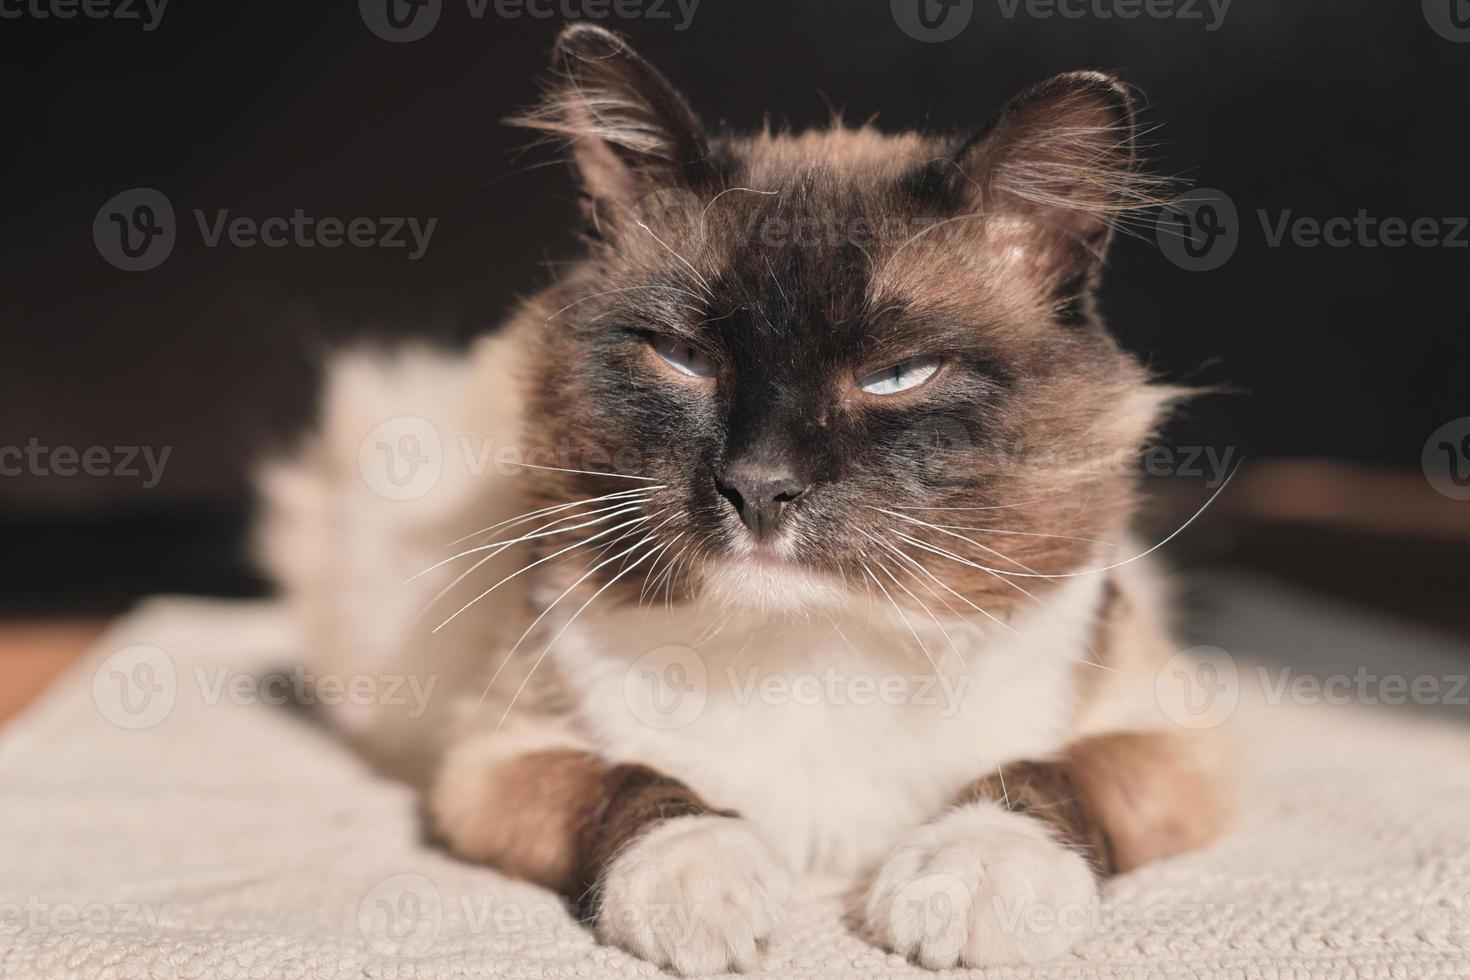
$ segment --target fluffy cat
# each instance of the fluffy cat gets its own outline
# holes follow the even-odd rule
[[[1230,771],[1216,742],[1169,725],[1153,679],[1173,651],[1156,594],[1125,531],[1138,499],[1133,471],[1125,465],[1182,390],[1159,384],[1105,332],[1091,301],[1111,232],[1158,196],[1137,165],[1129,90],[1103,73],[1066,73],[1021,94],[979,132],[952,136],[843,128],[739,135],[707,130],[666,80],[612,33],[577,25],[561,34],[544,103],[518,120],[569,146],[587,214],[586,255],[465,356],[418,350],[344,355],[329,374],[321,423],[300,456],[266,469],[262,554],[300,613],[317,672],[415,674],[436,683],[429,708],[343,706],[336,722],[385,768],[423,785],[434,831],[455,854],[560,891],[604,940],[685,975],[751,968],[782,923],[793,873],[847,874],[862,883],[855,918],[871,941],[932,968],[1030,963],[1067,952],[1080,931],[1014,915],[1027,907],[1085,919],[1104,877],[1212,840],[1231,813]],[[429,477],[403,494],[372,476],[380,456],[400,453]]]

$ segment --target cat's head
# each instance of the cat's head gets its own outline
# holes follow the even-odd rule
[[[983,129],[959,134],[880,133],[870,127],[739,136],[707,129],[664,78],[614,34],[580,25],[561,35],[545,102],[518,121],[565,140],[580,179],[588,228],[587,259],[530,305],[532,344],[526,439],[563,468],[621,472],[628,479],[536,470],[537,503],[560,503],[626,492],[585,506],[611,517],[583,528],[592,586],[625,576],[608,601],[636,602],[640,592],[791,610],[882,589],[900,603],[1001,613],[1060,573],[1102,562],[1134,504],[1133,456],[1172,396],[1116,345],[1096,316],[1092,296],[1113,230],[1158,196],[1137,166],[1130,91],[1110,76],[1085,71],[1055,77],[1016,97]]]

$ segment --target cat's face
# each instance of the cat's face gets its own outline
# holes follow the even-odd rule
[[[1019,98],[982,134],[960,139],[880,135],[869,129],[741,138],[708,136],[662,79],[609,34],[575,27],[558,47],[563,81],[534,123],[569,136],[587,195],[591,241],[588,262],[532,305],[544,319],[532,364],[527,438],[569,468],[621,473],[630,479],[538,471],[538,502],[559,503],[625,491],[593,506],[613,516],[580,532],[610,546],[590,568],[589,584],[607,585],[624,572],[611,601],[699,595],[726,603],[795,610],[880,590],[901,604],[1001,613],[1057,574],[1102,561],[1132,505],[1131,457],[1167,397],[1102,329],[1091,307],[1096,270],[1116,218],[1138,205],[1145,189],[1132,167],[1131,114],[1124,89],[1100,75],[1063,76]]]

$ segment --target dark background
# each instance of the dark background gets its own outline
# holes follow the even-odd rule
[[[446,0],[437,27],[415,43],[391,44],[369,32],[354,2],[236,3],[172,0],[154,31],[128,20],[23,16],[0,20],[5,206],[0,228],[0,445],[172,447],[161,483],[145,490],[141,476],[0,476],[0,540],[6,541],[0,595],[10,608],[108,606],[155,589],[237,593],[255,591],[241,548],[252,462],[308,418],[320,361],[330,346],[362,336],[426,338],[456,344],[493,327],[517,294],[533,292],[576,247],[570,179],[543,151],[517,155],[527,136],[497,121],[530,101],[560,19],[472,17],[464,0]],[[1235,0],[1216,31],[1204,20],[1005,17],[997,0],[977,0],[969,28],[948,43],[920,43],[899,28],[887,1],[701,0],[687,31],[670,19],[604,17],[680,85],[706,121],[754,128],[765,114],[795,126],[825,123],[835,105],[887,128],[977,126],[1012,93],[1056,72],[1089,66],[1119,71],[1148,96],[1157,170],[1228,192],[1240,212],[1240,248],[1221,269],[1193,273],[1170,264],[1147,234],[1115,249],[1103,305],[1119,336],[1169,377],[1234,385],[1241,393],[1202,400],[1168,434],[1173,443],[1232,448],[1250,461],[1324,457],[1414,474],[1429,433],[1470,410],[1464,371],[1470,360],[1470,248],[1269,247],[1257,215],[1436,218],[1470,215],[1470,47],[1432,31],[1418,0]],[[409,262],[404,249],[203,246],[192,209],[248,216],[438,217],[426,256]],[[92,240],[92,219],[111,196],[138,185],[161,189],[178,212],[179,242],[160,268],[129,274],[105,263]]]

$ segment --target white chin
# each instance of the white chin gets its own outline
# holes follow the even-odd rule
[[[848,600],[847,591],[841,579],[808,571],[794,565],[736,557],[707,564],[703,571],[701,601],[720,608],[739,608],[774,614],[806,613],[814,609],[841,607]]]

